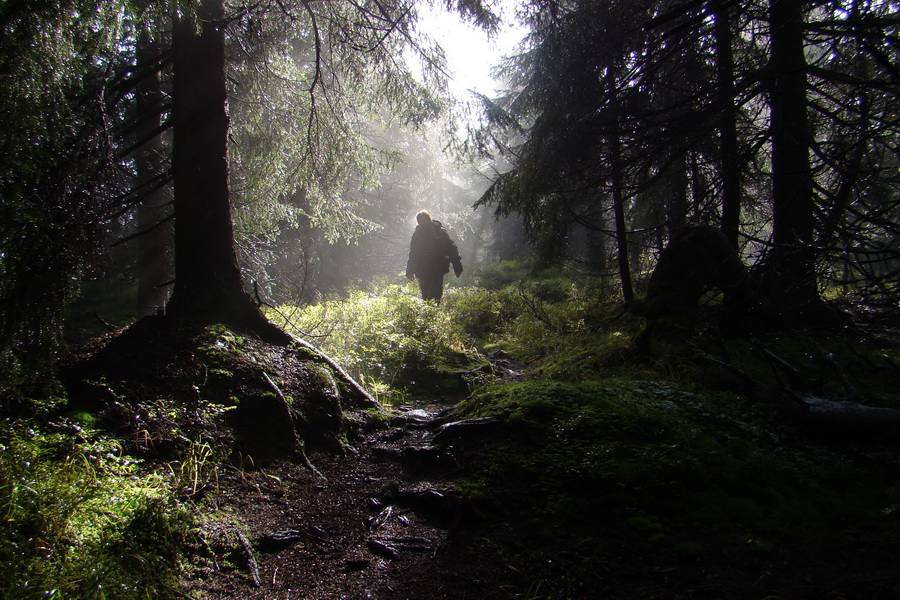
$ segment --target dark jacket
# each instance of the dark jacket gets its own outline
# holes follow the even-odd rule
[[[455,273],[461,273],[463,269],[457,246],[450,238],[447,232],[439,221],[433,220],[430,225],[422,226],[417,226],[411,240],[409,256],[406,271],[407,276],[412,275],[419,277],[441,275],[448,273],[452,263]]]

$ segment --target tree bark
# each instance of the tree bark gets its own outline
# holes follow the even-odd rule
[[[265,318],[258,306],[244,290],[235,250],[229,191],[227,90],[225,76],[224,0],[202,0],[199,13],[199,34],[186,14],[175,20],[173,35],[173,98],[172,115],[174,132],[172,165],[175,203],[175,258],[176,280],[172,299],[168,305],[168,315],[201,323],[222,323],[252,332],[264,341],[275,344],[295,343],[308,349],[315,359],[330,365],[342,383],[368,406],[379,406],[369,394],[331,359],[304,341],[294,337]]]
[[[616,233],[618,263],[623,295],[626,304],[630,305],[634,304],[634,294],[630,271],[627,235],[625,220],[621,170],[620,143],[617,133],[611,137],[612,171],[612,179],[615,227]]]
[[[199,33],[188,16],[176,17],[173,36],[174,68],[172,117],[174,129],[172,168],[174,181],[175,217],[175,260],[176,282],[169,308],[171,313],[212,320],[226,320],[236,312],[245,312],[253,303],[243,289],[235,249],[229,194],[227,97],[225,73],[224,32],[224,0],[203,0],[199,12]]]
[[[171,280],[167,256],[167,249],[169,245],[167,226],[161,225],[166,217],[166,188],[154,186],[153,182],[164,170],[164,151],[161,138],[157,135],[148,140],[139,150],[136,157],[136,170],[139,189],[149,187],[152,191],[146,192],[138,208],[138,227],[143,234],[137,238],[138,317],[156,314],[165,306],[168,294],[165,284]],[[161,125],[160,109],[163,99],[159,75],[154,64],[159,56],[160,48],[146,28],[140,34],[137,46],[137,62],[138,72],[144,74],[137,92],[137,117],[141,123],[136,136],[138,140],[148,139]]]
[[[770,293],[781,308],[784,322],[796,321],[809,307],[820,303],[814,267],[815,254],[812,247],[814,228],[814,198],[810,158],[811,136],[807,113],[807,65],[804,52],[803,0],[770,0],[771,69],[774,73],[770,97],[773,182],[773,234],[774,248],[768,270],[770,278]]]
[[[673,161],[669,168],[670,172],[669,183],[667,189],[666,223],[669,237],[688,224],[689,203],[688,198],[688,188],[689,184],[688,173],[687,155],[681,152]]]

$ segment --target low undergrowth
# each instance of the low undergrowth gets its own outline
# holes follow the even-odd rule
[[[365,290],[353,290],[343,297],[304,307],[282,306],[269,312],[269,318],[316,344],[389,405],[421,397],[432,398],[446,392],[470,391],[491,381],[483,376],[489,354],[503,353],[533,365],[534,369],[564,378],[589,376],[606,362],[618,360],[609,356],[626,353],[639,324],[614,302],[608,300],[598,280],[575,281],[556,273],[536,271],[530,263],[505,263],[474,267],[458,282],[446,286],[442,306],[420,300],[416,284],[375,283]]]
[[[760,390],[783,388],[788,374],[765,357],[779,355],[809,382],[810,392],[834,399],[865,399],[876,405],[898,406],[896,353],[851,337],[795,336],[723,341],[714,335],[700,336],[675,354],[651,361],[634,350],[641,321],[610,298],[600,281],[537,273],[519,262],[470,269],[446,290],[442,306],[420,301],[415,284],[381,284],[309,307],[280,307],[269,316],[317,344],[387,405],[422,399],[469,397],[458,405],[461,417],[499,419],[504,426],[489,437],[456,445],[458,486],[486,519],[478,524],[482,542],[511,573],[528,573],[508,589],[511,597],[691,597],[694,589],[710,591],[709,597],[764,597],[778,587],[752,588],[781,568],[786,582],[798,554],[817,547],[838,553],[863,544],[876,556],[889,555],[900,498],[893,450],[810,441],[780,421],[761,400]],[[253,355],[232,362],[243,341],[220,330],[177,363],[183,368],[158,368],[159,386],[184,397],[123,397],[140,390],[92,382],[116,410],[139,406],[145,421],[173,424],[172,431],[135,425],[119,438],[92,430],[94,416],[43,410],[32,418],[0,421],[0,534],[8,542],[0,547],[0,596],[16,600],[44,598],[131,599],[179,597],[179,578],[202,541],[195,500],[216,486],[216,465],[228,452],[182,433],[203,430],[210,420],[200,408],[213,398],[220,413],[240,403],[254,375],[273,394],[291,382],[258,374],[278,371],[279,361],[295,364],[298,357]],[[494,386],[488,359],[512,357],[527,366],[527,381]],[[129,455],[129,450],[170,439],[172,453],[152,466]],[[680,596],[667,587],[675,572],[696,586]],[[123,356],[123,367],[149,370]],[[160,360],[171,358],[163,347]]]
[[[581,597],[597,590],[602,581],[628,579],[628,573],[642,570],[650,585],[651,574],[673,569],[697,578],[692,584],[728,590],[729,597],[759,597],[759,590],[736,591],[744,577],[752,580],[754,569],[764,570],[810,548],[865,544],[886,549],[899,527],[893,516],[900,492],[887,465],[845,448],[811,444],[775,424],[767,411],[732,394],[699,393],[665,382],[624,379],[599,379],[580,383],[535,380],[482,390],[458,405],[462,416],[500,418],[504,429],[479,443],[458,447],[465,465],[459,485],[490,519],[480,533],[507,541],[500,551],[519,571],[529,573],[528,586],[548,585],[553,598]],[[703,574],[692,572],[699,558],[712,562]],[[603,596],[617,599],[637,592],[630,588]]]
[[[137,599],[174,597],[180,570],[181,558],[192,537],[195,526],[191,511],[179,501],[179,488],[195,485],[200,467],[196,456],[185,461],[185,466],[168,472],[150,472],[124,453],[116,440],[81,428],[71,422],[37,424],[10,420],[0,423],[0,533],[5,542],[0,547],[0,577],[4,599]]]
[[[500,419],[504,427],[490,436],[450,447],[460,460],[457,485],[487,519],[478,529],[501,563],[527,575],[509,589],[523,597],[671,597],[671,573],[680,573],[696,587],[736,597],[762,597],[795,581],[796,574],[783,567],[815,547],[836,549],[860,543],[885,552],[898,527],[893,518],[900,498],[892,452],[809,439],[785,422],[765,400],[801,379],[809,386],[804,392],[836,400],[855,399],[885,406],[900,406],[895,389],[895,356],[858,332],[812,333],[727,341],[715,332],[715,302],[705,308],[713,318],[701,317],[701,333],[676,350],[654,360],[635,350],[642,321],[610,298],[599,281],[525,272],[523,265],[504,264],[473,270],[459,284],[446,289],[442,307],[420,301],[413,286],[375,287],[337,302],[304,309],[301,322],[323,334],[322,347],[355,365],[369,365],[366,381],[400,390],[441,362],[447,348],[491,356],[511,356],[528,365],[527,381],[495,385],[484,379],[470,381],[470,396],[459,404],[460,417]],[[873,591],[867,582],[853,582],[859,598]],[[831,579],[830,570],[813,564],[817,577]]]
[[[458,391],[466,389],[466,375],[486,364],[453,316],[453,312],[431,303],[421,301],[413,292],[412,286],[385,285],[376,287],[369,291],[354,290],[345,297],[302,308],[283,306],[268,315],[276,322],[317,344],[321,349],[344,367],[352,376],[365,385],[386,405],[395,404],[417,397],[433,397],[447,390]]]

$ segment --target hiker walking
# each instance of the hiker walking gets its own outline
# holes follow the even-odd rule
[[[416,215],[417,226],[411,240],[409,256],[405,275],[412,281],[418,281],[423,300],[433,300],[440,304],[443,291],[443,276],[450,271],[451,263],[456,277],[461,275],[463,269],[457,246],[439,221],[432,219],[430,213],[424,210]]]

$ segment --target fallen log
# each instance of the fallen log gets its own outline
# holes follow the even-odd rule
[[[753,395],[765,402],[774,404],[779,412],[792,425],[810,434],[832,441],[862,441],[880,444],[900,444],[900,409],[871,406],[855,400],[832,400],[820,397],[811,391],[811,386],[799,371],[782,358],[767,350],[762,352],[776,370],[785,377],[785,383],[779,387],[765,386],[731,364],[708,356],[709,361],[722,366],[743,378],[752,387]],[[841,378],[851,396],[857,391],[843,372]],[[835,361],[832,356],[828,362]]]
[[[796,425],[811,433],[833,439],[861,441],[882,444],[895,444],[900,442],[900,409],[870,406],[853,401],[834,401],[813,396],[796,394],[790,390],[784,390],[789,402],[793,403],[794,409],[787,412],[792,415]]]

